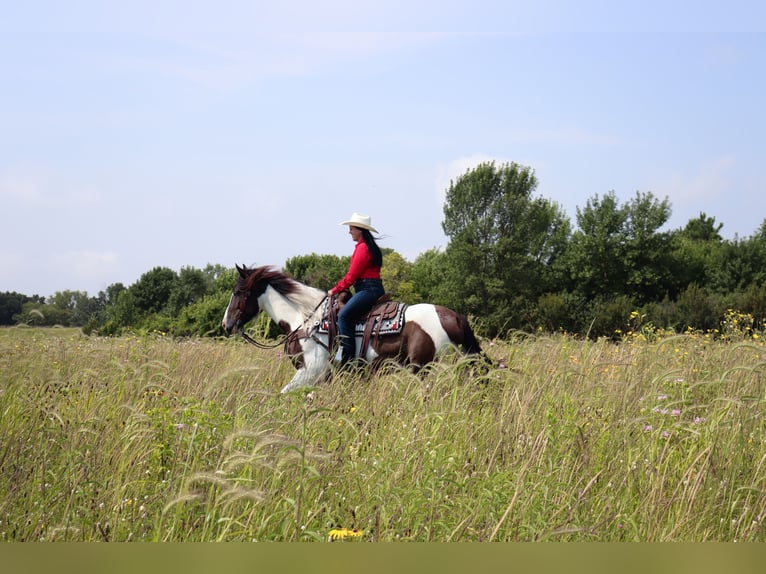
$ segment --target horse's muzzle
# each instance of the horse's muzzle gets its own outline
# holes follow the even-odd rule
[[[236,334],[240,331],[241,327],[241,321],[242,320],[238,319],[232,323],[228,324],[224,317],[221,324],[223,330],[226,336],[228,336],[232,334]]]

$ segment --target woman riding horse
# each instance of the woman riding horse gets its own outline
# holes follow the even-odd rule
[[[341,348],[341,368],[348,365],[354,358],[356,353],[355,328],[357,320],[371,309],[373,305],[384,293],[383,285],[380,274],[383,261],[382,254],[371,232],[379,233],[371,224],[370,215],[363,215],[355,212],[348,221],[341,222],[340,225],[348,225],[352,240],[356,243],[347,274],[332,288],[328,291],[328,295],[334,296],[354,285],[354,295],[347,301],[338,314],[338,326]]]

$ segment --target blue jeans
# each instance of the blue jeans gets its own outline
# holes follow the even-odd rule
[[[373,305],[384,293],[382,281],[378,279],[361,279],[354,283],[355,293],[343,307],[338,315],[338,329],[342,351],[341,356],[341,364],[345,364],[354,358],[356,353],[355,326],[358,320],[371,309]]]

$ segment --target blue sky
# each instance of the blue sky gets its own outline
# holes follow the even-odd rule
[[[289,256],[313,253],[351,254],[348,232],[336,224],[356,211],[369,214],[385,238],[380,242],[412,260],[425,250],[447,244],[441,228],[443,196],[451,180],[483,161],[514,161],[534,169],[540,182],[536,194],[559,203],[572,220],[588,199],[613,190],[624,203],[639,191],[670,199],[673,214],[667,228],[677,229],[702,211],[722,223],[725,238],[752,236],[766,218],[766,89],[766,8],[759,2],[721,2],[489,1],[201,1],[6,1],[0,23],[0,290],[47,296],[67,288],[95,294],[114,283],[131,284],[151,268],[246,263],[282,265]]]

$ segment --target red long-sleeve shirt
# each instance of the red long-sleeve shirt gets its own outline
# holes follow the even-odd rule
[[[354,282],[360,279],[380,279],[380,275],[381,267],[372,267],[372,257],[366,244],[363,239],[358,241],[353,252],[348,272],[331,290],[334,295],[352,286]]]

